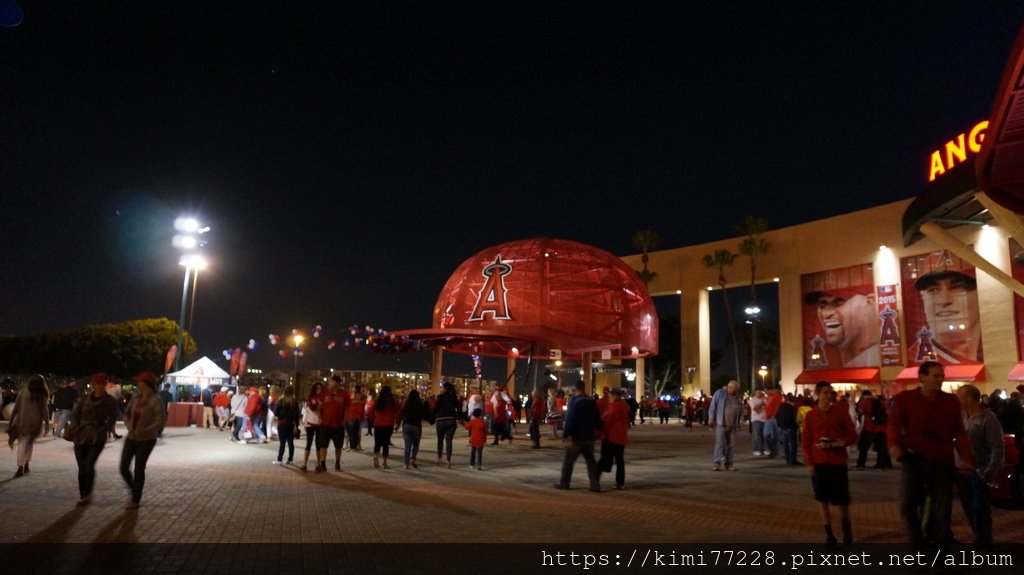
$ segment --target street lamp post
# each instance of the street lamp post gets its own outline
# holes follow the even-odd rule
[[[174,360],[174,370],[179,371],[181,359],[184,354],[184,339],[185,313],[188,300],[188,290],[190,277],[194,272],[193,281],[193,306],[195,286],[198,276],[198,270],[205,267],[205,261],[200,254],[196,251],[205,244],[198,236],[209,231],[209,226],[202,227],[196,219],[188,217],[177,217],[174,222],[174,228],[178,233],[173,237],[172,244],[184,252],[179,263],[186,268],[183,286],[181,309],[177,342],[178,350]],[[191,326],[191,316],[189,322]]]
[[[297,390],[299,381],[299,374],[297,366],[298,359],[301,351],[300,346],[304,339],[302,335],[297,334],[293,336],[294,344],[293,356],[294,360],[293,368],[294,374],[294,385]]]
[[[175,372],[180,368],[180,359],[184,353],[183,340],[183,336],[185,323],[186,305],[188,301],[188,292],[190,276],[193,274],[197,277],[199,270],[204,268],[206,263],[204,258],[197,254],[190,254],[182,257],[180,263],[185,269],[180,317],[178,335],[178,353],[175,358]],[[193,304],[195,295],[193,291]]]
[[[757,365],[757,331],[758,315],[761,311],[756,303],[752,303],[744,310],[748,318],[747,323],[751,325],[751,353],[750,362],[751,392],[753,392],[753,388],[756,381]]]
[[[761,376],[762,386],[760,387],[764,388],[765,386],[765,379],[768,373],[767,366],[763,365],[762,365],[758,371],[758,374]]]

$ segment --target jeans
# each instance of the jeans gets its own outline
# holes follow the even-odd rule
[[[438,419],[435,424],[437,436],[437,447],[438,459],[442,459],[442,447],[446,448],[446,458],[450,462],[452,451],[453,439],[457,423],[453,417],[452,419]]]
[[[713,452],[712,461],[715,465],[719,465],[724,461],[726,466],[731,466],[733,462],[733,445],[736,429],[725,425],[717,425],[714,427],[715,435],[715,443]]]
[[[500,440],[506,439],[511,440],[512,438],[510,431],[510,423],[508,419],[493,419],[492,424],[494,439],[491,445],[497,445]]]
[[[872,445],[877,453],[876,460],[876,467],[881,468],[888,468],[892,467],[891,457],[888,452],[886,434],[884,431],[878,432],[870,432],[864,429],[859,436],[858,445],[858,456],[856,464],[858,468],[864,467],[866,463],[869,451]]]
[[[752,434],[752,444],[754,452],[763,452],[765,449],[764,433],[765,421],[751,420]]]
[[[125,437],[120,463],[120,472],[132,493],[132,501],[136,503],[140,502],[145,482],[145,473],[146,465],[156,443],[156,439],[145,441],[136,441]],[[129,468],[133,457],[135,460],[134,477]]]
[[[319,426],[316,425],[312,426],[306,426],[306,433],[307,441],[305,449],[306,451],[310,451],[312,447],[317,446],[317,438],[319,434]]]
[[[610,472],[613,461],[616,468],[615,482],[618,487],[624,485],[625,476],[624,455],[624,451],[625,445],[613,443],[606,440],[602,441],[600,459],[598,464],[599,472]]]
[[[767,451],[771,456],[775,456],[778,451],[778,444],[780,437],[780,428],[774,417],[765,422],[763,434],[764,440],[764,451]]]
[[[594,440],[579,440],[572,437],[571,443],[567,446],[563,462],[560,481],[560,485],[566,489],[570,486],[573,469],[576,460],[581,454],[584,458],[587,466],[588,478],[592,489],[599,488],[599,475],[597,463],[594,457]]]
[[[374,456],[381,452],[385,459],[388,458],[390,441],[394,430],[393,426],[375,426],[374,431]]]
[[[422,434],[422,427],[408,424],[403,424],[403,437],[405,446],[404,449],[404,464],[409,465],[411,460],[415,460],[418,454],[420,442]]]
[[[478,467],[482,467],[482,461],[483,447],[471,447],[470,466],[480,468]]]
[[[779,428],[778,437],[787,464],[793,465],[797,464],[797,433],[795,429],[791,429]]]
[[[949,549],[951,529],[952,493],[955,471],[953,467],[929,460],[917,453],[905,453],[902,463],[900,493],[899,503],[902,517],[915,546],[921,546],[927,543],[935,544],[941,550]],[[925,516],[929,519],[922,530],[922,520]]]
[[[74,451],[78,468],[78,481],[81,498],[92,494],[95,477],[95,465],[106,444],[104,443],[97,443],[95,444],[75,444]]]
[[[357,419],[345,421],[344,425],[345,431],[347,435],[350,449],[355,450],[359,449],[361,444],[361,420]]]
[[[61,437],[64,429],[69,419],[72,410],[68,409],[57,409],[55,416],[54,438],[58,438]]]
[[[980,547],[989,547],[992,543],[992,516],[990,502],[990,488],[985,479],[976,472],[968,476],[958,478],[958,489],[961,505],[975,535],[975,544]]]
[[[536,447],[540,447],[540,432],[539,428],[541,419],[536,417],[531,419],[530,423],[529,432],[532,443]]]
[[[294,456],[294,439],[295,425],[291,423],[280,423],[277,427],[279,438],[279,445],[277,461],[281,461],[287,445],[288,453],[287,463],[292,463]]]

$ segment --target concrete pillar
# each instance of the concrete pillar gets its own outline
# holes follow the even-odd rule
[[[444,346],[438,346],[433,349],[433,364],[431,372],[431,382],[434,394],[439,392],[438,386],[442,379],[443,355]]]
[[[515,358],[509,357],[507,360],[506,373],[507,391],[510,397],[515,397],[516,385],[516,381],[513,375],[516,368],[516,362]]]
[[[645,376],[644,378],[645,370],[645,358],[640,357],[635,360],[636,364],[635,368],[636,372],[635,386],[636,388],[636,398],[638,402],[643,400],[646,394]]]
[[[583,382],[585,386],[584,390],[586,394],[591,395],[593,392],[593,373],[592,352],[584,352],[582,356]]]

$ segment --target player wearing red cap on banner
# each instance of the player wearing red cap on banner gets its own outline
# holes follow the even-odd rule
[[[933,360],[945,365],[983,362],[977,283],[974,269],[944,250],[930,253],[925,260],[922,271],[914,285],[920,295],[925,317],[925,328],[913,336],[917,339],[909,348],[911,362]]]
[[[878,367],[881,362],[879,343],[881,323],[876,304],[876,297],[872,285],[844,288],[828,288],[809,292],[805,297],[805,304],[817,306],[817,313],[823,332],[824,341],[838,350],[842,367]]]

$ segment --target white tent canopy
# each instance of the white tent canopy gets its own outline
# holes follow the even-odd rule
[[[218,366],[211,360],[205,356],[177,372],[170,373],[165,376],[165,382],[177,385],[196,385],[200,386],[223,385],[231,385],[231,379],[228,373]]]

